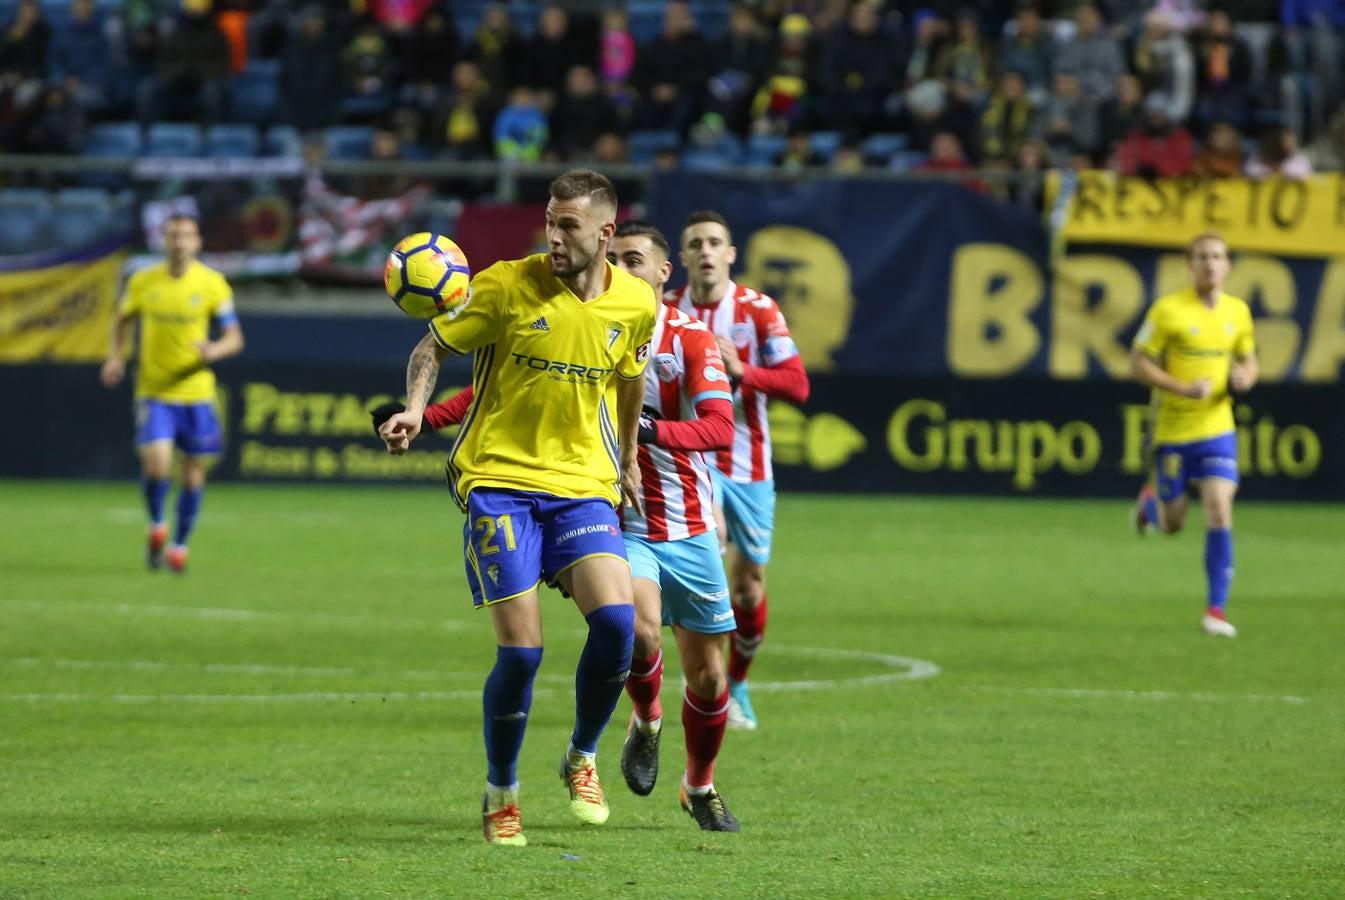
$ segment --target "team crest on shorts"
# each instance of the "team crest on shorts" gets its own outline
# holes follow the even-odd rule
[[[676,355],[669,353],[660,353],[655,356],[653,362],[655,372],[657,377],[661,382],[670,383],[675,382],[681,373],[681,367]]]
[[[486,568],[486,572],[492,583],[498,587],[499,583],[500,567],[498,563],[490,563]]]

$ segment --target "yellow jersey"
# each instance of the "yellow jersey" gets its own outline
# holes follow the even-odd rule
[[[119,305],[120,316],[139,316],[138,371],[135,396],[173,403],[191,403],[211,401],[215,399],[215,380],[213,372],[203,364],[197,344],[208,340],[211,319],[217,319],[223,326],[236,321],[231,289],[220,272],[194,261],[181,277],[173,278],[165,262],[138,271],[130,277]]]
[[[546,253],[497,263],[474,276],[467,305],[431,320],[430,331],[440,347],[460,355],[475,350],[473,373],[474,396],[449,457],[449,477],[456,501],[465,508],[466,495],[479,486],[544,493],[565,498],[603,498],[615,506],[619,501],[619,456],[613,375],[632,380],[643,377],[656,317],[656,300],[649,284],[607,263],[608,288],[594,300],[582,301],[551,273]]]
[[[1192,288],[1158,298],[1150,308],[1135,338],[1134,348],[1157,360],[1172,377],[1185,381],[1209,379],[1212,389],[1209,396],[1198,400],[1155,389],[1154,442],[1158,444],[1189,443],[1234,431],[1235,426],[1228,389],[1229,371],[1234,358],[1250,357],[1255,351],[1252,317],[1248,305],[1241,299],[1221,293],[1214,307],[1207,306]]]

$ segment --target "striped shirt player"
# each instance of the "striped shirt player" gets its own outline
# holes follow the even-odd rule
[[[731,449],[709,454],[716,495],[732,547],[728,562],[736,626],[729,663],[730,701],[729,726],[751,730],[758,724],[748,694],[747,673],[764,636],[767,614],[765,571],[771,552],[775,497],[767,407],[771,398],[802,404],[810,392],[807,376],[783,315],[773,298],[731,280],[730,271],[737,254],[727,222],[715,211],[703,211],[690,214],[681,233],[681,259],[689,274],[688,285],[663,297],[665,303],[706,324],[717,339],[735,386],[735,436]]]

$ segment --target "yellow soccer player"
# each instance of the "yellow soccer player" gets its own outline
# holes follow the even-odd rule
[[[1210,635],[1234,637],[1237,631],[1224,615],[1233,572],[1232,505],[1239,481],[1237,440],[1229,391],[1250,391],[1258,376],[1251,314],[1246,302],[1221,291],[1230,268],[1227,243],[1218,234],[1206,232],[1195,239],[1188,250],[1194,286],[1155,300],[1136,336],[1131,357],[1132,375],[1156,391],[1153,439],[1154,477],[1159,501],[1154,512],[1160,529],[1171,535],[1181,530],[1186,518],[1188,484],[1198,491],[1206,522],[1205,564],[1209,599],[1201,628]]]

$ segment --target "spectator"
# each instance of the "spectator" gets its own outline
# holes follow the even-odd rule
[[[811,143],[811,132],[803,125],[796,125],[790,129],[785,147],[773,162],[777,168],[792,171],[804,168],[827,166],[827,160],[813,151]]]
[[[30,120],[34,113],[35,98],[32,91],[26,88],[21,74],[17,70],[0,71],[0,152],[14,152],[26,150]]]
[[[642,111],[639,118],[644,128],[671,128],[683,134],[698,113],[699,95],[704,86],[707,57],[705,42],[697,32],[690,5],[683,0],[669,0],[665,7],[662,31],[649,45],[638,50],[635,80],[643,98]]]
[[[707,86],[706,110],[722,116],[728,130],[739,134],[747,130],[750,103],[771,66],[772,48],[751,7],[744,3],[738,3],[731,8],[727,33],[724,39],[711,50],[710,56],[720,68],[711,74]]]
[[[400,53],[403,85],[400,93],[402,101],[421,110],[433,110],[438,104],[440,94],[449,83],[454,63],[459,58],[456,29],[441,9],[432,8],[426,12],[416,28],[402,40],[403,47]]]
[[[1195,158],[1194,173],[1203,178],[1227,178],[1239,176],[1243,171],[1243,150],[1239,133],[1229,122],[1221,121],[1213,124],[1209,130],[1204,146]]]
[[[20,0],[12,20],[5,26],[3,42],[0,46],[0,72],[14,72],[20,75],[24,81],[40,81],[45,75],[48,44],[50,40],[50,28],[43,18],[41,8],[36,0]]]
[[[1110,157],[1140,119],[1144,100],[1143,90],[1140,80],[1132,74],[1125,74],[1118,79],[1115,95],[1103,104],[1100,110],[1100,148],[1104,156]]]
[[[35,152],[53,154],[78,154],[82,148],[88,125],[86,112],[70,95],[62,85],[51,85],[46,89],[41,110],[35,123],[31,146]]]
[[[539,18],[538,36],[527,44],[522,59],[522,69],[518,82],[533,89],[534,95],[543,110],[552,109],[570,71],[577,66],[588,66],[595,57],[594,48],[586,45],[582,36],[572,28],[568,12],[561,5],[551,4],[542,8]]]
[[[1027,97],[1025,82],[1021,74],[1010,69],[1001,75],[996,89],[989,98],[981,118],[982,160],[1006,160],[1016,158],[1023,142],[1036,135],[1038,128],[1036,116]]]
[[[1055,78],[1055,90],[1046,107],[1044,136],[1052,149],[1052,158],[1055,165],[1064,165],[1068,158],[1076,154],[1091,156],[1100,149],[1101,139],[1100,122],[1096,100],[1082,94],[1077,75],[1060,71]]]
[[[842,174],[852,174],[860,172],[866,167],[867,163],[859,146],[852,141],[846,141],[839,146],[832,158],[830,164],[832,171]]]
[[[343,83],[343,69],[336,38],[330,31],[322,7],[310,3],[300,11],[296,29],[289,33],[280,62],[280,87],[289,122],[302,132],[329,127],[337,122]]]
[[[1006,199],[1023,207],[1041,211],[1044,205],[1045,175],[1050,166],[1049,150],[1045,143],[1035,138],[1023,142],[1019,149],[1014,168],[1016,177],[1008,183]]]
[[[360,174],[355,178],[352,193],[361,200],[377,200],[401,196],[412,187],[413,183],[408,176],[389,170]],[[385,129],[379,129],[374,132],[370,147],[369,161],[373,163],[394,163],[403,158],[399,141],[395,133]]]
[[[1247,162],[1246,175],[1251,178],[1258,179],[1274,176],[1298,180],[1304,179],[1312,175],[1312,166],[1307,156],[1299,147],[1295,133],[1291,128],[1279,127],[1266,131],[1258,143],[1257,150]]]
[[[1122,175],[1148,177],[1175,177],[1190,173],[1193,163],[1193,143],[1190,135],[1180,123],[1175,124],[1170,117],[1171,101],[1161,94],[1154,94],[1145,99],[1142,123],[1133,129],[1119,147],[1116,156],[1116,166]]]
[[[345,91],[348,98],[366,103],[373,108],[381,101],[386,101],[390,95],[394,61],[387,40],[377,25],[367,21],[358,30],[342,54],[345,72]]]
[[[367,0],[367,8],[373,19],[389,34],[400,37],[412,33],[434,4],[434,0]]]
[[[1077,76],[1082,95],[1100,103],[1111,98],[1118,78],[1127,71],[1121,46],[1115,38],[1103,30],[1103,20],[1098,7],[1085,3],[1078,8],[1076,16],[1076,30],[1073,38],[1059,47],[1056,54],[1055,72]]]
[[[927,80],[907,91],[903,128],[909,133],[911,150],[929,153],[933,137],[940,132],[953,132],[962,147],[970,146],[976,135],[979,120],[976,108],[935,80]]]
[[[625,140],[620,134],[610,131],[599,134],[593,144],[592,155],[594,161],[600,165],[623,165],[629,162]]]
[[[924,82],[939,78],[938,65],[944,54],[948,39],[948,22],[926,9],[922,9],[913,16],[914,42],[905,64],[905,86],[908,90]]]
[[[597,136],[607,132],[617,131],[618,126],[616,110],[611,100],[601,89],[595,73],[589,66],[575,65],[566,74],[564,91],[556,102],[550,118],[552,146],[562,159],[571,160],[590,156]]]
[[[1214,8],[1196,40],[1196,59],[1198,66],[1199,99],[1197,109],[1201,121],[1208,122],[1217,119],[1229,120],[1238,125],[1245,124],[1251,85],[1252,65],[1251,51],[1245,40],[1235,34],[1231,19],[1225,11]]]
[[[209,14],[208,3],[194,0],[183,7],[183,15],[176,28],[163,42],[158,54],[156,77],[140,85],[139,117],[144,124],[165,118],[216,121],[221,117],[225,84],[230,71],[231,51],[228,42]]]
[[[637,49],[629,28],[629,16],[623,7],[608,7],[602,13],[602,31],[600,39],[600,70],[604,86],[611,92],[625,86],[632,76],[637,58]]]
[[[949,47],[945,48],[936,67],[937,76],[947,79],[956,92],[958,85],[966,88],[960,94],[974,104],[979,104],[989,88],[989,73],[990,69],[989,48],[982,36],[979,21],[973,12],[965,10],[957,16],[956,41]]]
[[[1340,171],[1345,168],[1345,109],[1341,109],[1332,117],[1327,127],[1314,143],[1311,149],[1311,161],[1316,170]]]
[[[491,135],[496,113],[496,105],[492,100],[492,95],[477,63],[470,60],[460,60],[454,67],[452,77],[452,89],[441,109],[440,116],[434,130],[436,137],[434,144],[442,144],[449,158],[464,160],[490,159],[491,153]]]
[[[513,29],[507,8],[502,1],[486,5],[481,24],[476,31],[470,56],[474,60],[491,91],[502,97],[520,74],[521,44]]]
[[[538,162],[546,145],[549,136],[547,119],[531,89],[521,84],[511,91],[508,105],[500,112],[494,122],[493,133],[495,154],[497,159],[504,162]]]
[[[1016,13],[1014,34],[1001,47],[999,57],[1000,71],[1018,71],[1026,83],[1028,99],[1036,106],[1040,106],[1046,98],[1051,81],[1053,60],[1053,45],[1051,39],[1043,33],[1040,16],[1035,6],[1030,2],[1022,2]]]
[[[950,131],[941,131],[934,134],[930,142],[930,154],[926,161],[915,167],[914,171],[925,173],[946,173],[973,171],[973,166],[967,158],[961,141],[957,135]],[[977,179],[960,179],[961,183],[977,191],[985,191],[985,185]]]
[[[102,22],[97,16],[93,0],[73,0],[68,20],[55,28],[50,45],[49,72],[52,79],[63,83],[72,101],[89,109],[101,108],[105,101],[105,87],[108,75],[109,49]]]
[[[1131,56],[1132,70],[1140,77],[1146,93],[1159,92],[1169,103],[1167,114],[1170,120],[1177,122],[1184,121],[1190,112],[1194,98],[1195,86],[1194,60],[1190,48],[1183,36],[1175,32],[1168,14],[1160,9],[1154,9],[1144,16],[1144,28],[1135,43]]]
[[[779,42],[774,65],[765,82],[754,98],[752,106],[753,129],[760,132],[785,133],[794,123],[806,123],[810,102],[808,94],[813,58],[813,48],[810,40],[813,28],[801,14],[790,14],[781,19],[779,30]]]
[[[879,33],[879,13],[871,2],[857,2],[851,7],[848,20],[826,36],[823,42],[817,76],[820,87],[819,99],[829,127],[849,133],[872,133],[881,127],[886,99],[893,89],[891,41]]]

